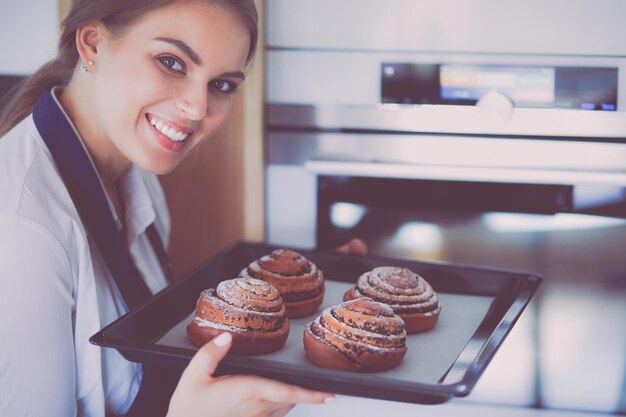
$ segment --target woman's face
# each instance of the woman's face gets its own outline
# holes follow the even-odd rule
[[[159,174],[167,173],[174,169],[189,152],[214,133],[226,120],[232,105],[233,94],[242,81],[250,39],[246,26],[229,10],[201,1],[190,1],[158,9],[146,15],[131,27],[121,38],[113,39],[106,33],[98,47],[94,80],[95,117],[103,132],[123,157],[149,171]]]

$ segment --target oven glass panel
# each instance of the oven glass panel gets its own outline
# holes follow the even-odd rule
[[[613,413],[623,409],[626,389],[626,263],[624,256],[626,245],[626,222],[624,218],[564,212],[557,207],[568,208],[568,189],[538,189],[546,195],[555,194],[554,204],[536,205],[521,198],[517,204],[499,201],[510,196],[481,194],[460,196],[443,182],[438,184],[448,198],[420,195],[410,192],[386,193],[381,190],[394,188],[394,180],[335,177],[320,177],[318,188],[318,245],[327,248],[335,247],[353,237],[364,238],[371,253],[389,256],[527,270],[541,273],[546,279],[470,396],[462,401],[494,403],[555,409],[580,410]],[[533,193],[525,191],[531,201]],[[515,211],[514,206],[525,208]]]

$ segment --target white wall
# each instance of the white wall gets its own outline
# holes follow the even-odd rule
[[[58,38],[60,33],[59,28],[59,21],[58,0],[0,0],[0,74],[9,75],[25,75],[34,72],[37,68],[56,55]]]

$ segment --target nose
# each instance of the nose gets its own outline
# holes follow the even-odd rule
[[[199,86],[196,84],[187,86],[183,91],[181,95],[176,102],[176,107],[185,114],[185,116],[191,120],[198,121],[206,117],[208,110],[208,89],[204,86]]]

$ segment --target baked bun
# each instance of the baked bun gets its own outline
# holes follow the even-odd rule
[[[404,321],[407,333],[412,334],[426,331],[431,329],[436,325],[441,310],[437,295],[433,290],[429,283],[420,276],[407,268],[395,267],[378,267],[360,276],[355,286],[348,290],[344,295],[344,301],[362,297],[369,297],[376,301],[388,304]]]
[[[403,320],[386,304],[376,302],[368,298],[359,298],[325,309],[321,315],[305,326],[304,335],[304,346],[307,357],[316,365],[320,367],[359,372],[372,372],[385,370],[397,366],[402,360],[407,350],[406,343],[406,333]]]
[[[307,316],[315,312],[322,303],[324,294],[324,276],[317,266],[299,253],[286,249],[278,249],[251,263],[248,267],[241,271],[240,276],[264,280],[277,288],[284,302],[288,318],[295,318]]]
[[[225,331],[231,333],[233,337],[231,352],[241,354],[260,354],[272,352],[281,348],[287,340],[289,329],[289,323],[283,303],[277,289],[266,282],[250,278],[237,278],[220,282],[216,289],[208,289],[202,292],[197,302],[195,317],[187,327],[187,333],[190,340],[195,346],[200,346]]]

